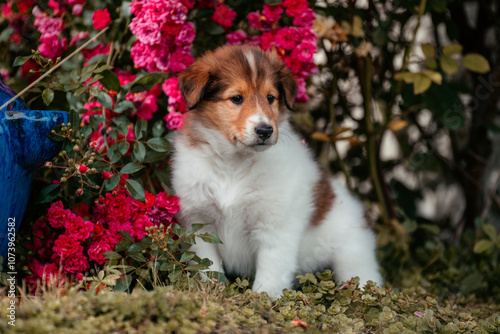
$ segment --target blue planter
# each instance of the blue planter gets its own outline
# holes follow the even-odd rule
[[[61,148],[61,143],[55,142],[46,137],[53,127],[67,121],[67,113],[63,111],[37,110],[30,110],[22,100],[18,99],[0,111],[0,197],[0,254],[4,260],[4,264],[7,263],[7,252],[9,239],[14,240],[23,217],[30,194],[34,170],[53,157]],[[0,80],[0,107],[16,94]]]

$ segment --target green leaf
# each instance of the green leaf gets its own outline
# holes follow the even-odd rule
[[[197,19],[202,18],[207,18],[212,16],[214,12],[215,11],[211,8],[206,7],[198,10],[197,9],[195,16],[193,17]]]
[[[207,265],[199,263],[199,264],[190,265],[184,268],[184,270],[190,271],[201,270],[207,269]]]
[[[160,138],[152,138],[147,141],[148,146],[155,151],[160,152],[168,152],[172,150],[172,146],[168,141],[168,140],[162,137],[158,137]]]
[[[282,1],[280,0],[265,0],[265,4],[266,4],[270,6],[278,5],[281,4]]]
[[[438,72],[430,70],[425,69],[421,71],[421,72],[435,83],[439,85],[443,84],[442,83],[442,75]]]
[[[185,251],[187,252],[184,252],[179,260],[179,262],[187,262],[191,260],[195,257],[196,254],[195,253],[190,251]]]
[[[89,89],[89,93],[93,96],[98,97],[101,91],[102,91],[99,86],[91,86]]]
[[[414,94],[417,95],[422,93],[428,90],[431,85],[432,81],[429,77],[422,73],[418,73],[415,80],[414,85]]]
[[[115,144],[116,145],[111,146],[109,150],[108,150],[106,154],[109,158],[111,163],[115,163],[119,161],[122,157],[123,156],[119,150],[119,145]]]
[[[134,129],[135,138],[138,140],[142,138],[147,131],[147,121],[144,119],[138,119],[135,124]]]
[[[57,142],[60,142],[65,140],[65,137],[63,137],[58,135],[56,135],[61,133],[62,124],[58,124],[60,125],[56,125],[52,130],[53,130],[57,133],[55,134],[54,135],[51,131],[47,134],[47,138]]]
[[[175,264],[170,262],[163,262],[160,267],[159,269],[160,271],[164,271],[173,270],[175,266]]]
[[[133,253],[127,256],[128,257],[129,257],[139,262],[143,262],[141,263],[147,262],[146,258],[144,257],[142,253]]]
[[[114,251],[108,251],[104,253],[103,252],[103,257],[104,257],[111,260],[114,259],[120,259],[123,257],[120,254]]]
[[[181,270],[176,270],[172,272],[171,272],[168,277],[171,282],[177,282],[182,275],[183,271]]]
[[[175,235],[179,237],[183,236],[186,232],[186,228],[185,226],[181,226],[178,224],[173,224],[172,226],[172,230],[171,230]]]
[[[458,65],[457,63],[451,56],[447,55],[442,55],[439,60],[440,61],[440,65],[442,69],[446,74],[451,75],[457,73],[458,69]]]
[[[141,92],[150,90],[151,89],[163,79],[163,73],[161,72],[152,72],[154,73],[149,73],[139,79],[133,83],[130,91],[133,93]]]
[[[435,54],[435,48],[432,44],[428,43],[422,45],[422,52],[423,52],[425,56],[429,58],[434,56]]]
[[[40,193],[38,198],[35,204],[51,203],[52,202],[58,197],[61,185],[57,184],[51,184],[47,186],[46,186]]]
[[[469,53],[464,56],[462,60],[462,65],[463,63],[464,67],[473,72],[479,73],[482,74],[489,72],[491,69],[489,63],[486,59],[486,58],[479,54],[475,53]]]
[[[146,155],[146,149],[144,144],[140,142],[135,142],[133,148],[133,153],[137,161],[143,161]]]
[[[134,104],[130,101],[128,100],[124,100],[119,102],[114,106],[113,111],[117,113],[122,113],[127,110],[129,109],[133,109],[134,108]]]
[[[165,124],[166,123],[162,120],[158,120],[160,121],[155,122],[152,129],[153,135],[155,137],[161,137],[164,133],[166,129]]]
[[[115,252],[121,252],[127,250],[130,246],[130,241],[128,240],[119,240],[115,246]]]
[[[128,290],[130,286],[133,279],[132,279],[131,275],[124,275],[124,276],[116,280],[116,283],[113,290],[118,291],[124,292]]]
[[[80,128],[80,116],[75,110],[71,109],[68,115],[68,122],[72,123],[71,124],[71,129],[75,132],[77,132]]]
[[[108,69],[101,72],[102,77],[99,81],[104,87],[110,90],[117,92],[119,91],[121,86],[120,83],[118,76],[113,72]]]
[[[122,140],[118,145],[120,153],[123,155],[125,155],[128,151],[130,147],[130,145],[126,140]]]
[[[102,73],[104,71],[113,69],[112,68],[112,66],[106,64],[102,64],[104,65],[98,67],[93,70],[93,73]]]
[[[200,23],[200,29],[206,32],[211,35],[220,35],[224,33],[225,32],[224,28],[215,22],[210,20],[206,20],[201,22]]]
[[[199,237],[204,241],[209,243],[218,244],[222,244],[222,242],[219,238],[215,233],[204,233],[206,234],[202,234],[196,235]]]
[[[74,91],[74,93],[73,93],[75,97],[76,97],[86,92],[87,91],[87,87],[85,86],[83,86]]]
[[[491,240],[483,239],[481,240],[479,240],[475,245],[473,251],[477,254],[483,253],[491,249],[494,244]]]
[[[42,97],[45,104],[46,105],[48,106],[53,100],[54,98],[54,91],[50,88],[48,87],[44,89],[42,93]]]
[[[131,245],[130,245],[126,252],[127,252],[127,256],[128,255],[141,252],[141,251],[146,249],[149,248],[150,244],[140,243],[135,243]]]
[[[209,224],[192,224],[191,226],[191,230],[188,232],[191,234],[195,233],[202,229],[203,228]]]
[[[119,174],[115,174],[110,178],[104,181],[105,190],[108,192],[112,191],[119,183],[120,179],[120,175]]]
[[[150,272],[148,270],[140,268],[138,268],[136,272],[140,278],[141,277],[143,280],[147,280],[146,281],[150,279]]]
[[[32,56],[26,56],[22,57],[18,56],[19,57],[16,57],[12,65],[14,67],[23,65],[25,62],[32,58]]]
[[[86,125],[82,127],[80,131],[80,134],[84,135],[85,139],[86,138],[91,135],[92,129],[89,125]]]
[[[118,234],[124,238],[126,240],[130,242],[134,242],[134,239],[128,232],[124,231],[119,231]]]
[[[126,180],[126,187],[131,196],[135,199],[144,203],[145,201],[145,192],[143,188],[137,181],[133,180]]]
[[[482,228],[484,232],[488,237],[491,241],[495,242],[497,238],[497,232],[495,226],[494,226],[490,224],[486,224],[482,226]]]
[[[432,58],[427,58],[424,63],[425,67],[426,67],[433,70],[437,69],[438,66],[437,63],[436,59]]]
[[[103,91],[101,91],[98,96],[98,100],[101,105],[107,109],[113,109],[113,101],[110,95],[107,93]]]
[[[151,150],[149,150],[146,154],[146,155],[142,161],[142,162],[147,163],[155,162],[159,161],[163,161],[168,157],[168,153],[164,152],[158,152]],[[158,171],[156,168],[155,173]]]
[[[140,170],[145,167],[141,164],[136,162],[132,162],[127,164],[119,171],[124,174],[131,174],[136,172]]]
[[[461,45],[457,43],[453,43],[443,47],[442,52],[443,54],[448,56],[461,53],[463,49],[462,45]]]

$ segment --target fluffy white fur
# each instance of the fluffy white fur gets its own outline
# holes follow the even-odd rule
[[[192,249],[202,258],[208,257],[213,263],[210,270],[233,273],[254,278],[253,291],[266,291],[272,296],[279,296],[284,288],[291,288],[296,274],[332,268],[337,280],[345,281],[359,275],[362,284],[369,280],[383,284],[375,254],[376,243],[374,233],[366,227],[363,206],[335,181],[331,181],[335,197],[331,209],[319,226],[311,226],[311,218],[314,211],[313,189],[321,173],[310,152],[293,131],[287,120],[278,125],[279,133],[278,142],[263,151],[232,144],[218,131],[196,124],[192,128],[205,143],[197,146],[190,145],[188,135],[181,131],[175,142],[176,153],[173,162],[173,185],[181,201],[181,220],[183,224],[210,223],[206,230],[217,234],[222,241],[222,245],[208,244],[199,239]]]

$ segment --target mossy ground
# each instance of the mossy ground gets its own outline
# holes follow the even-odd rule
[[[6,297],[0,298],[0,333],[170,333],[280,333],[297,332],[318,333],[323,332],[346,333],[468,333],[500,333],[500,305],[481,302],[470,296],[458,296],[452,299],[437,299],[419,287],[398,292],[367,285],[363,291],[354,284],[335,286],[332,281],[320,280],[315,284],[305,284],[300,288],[304,291],[287,290],[281,299],[271,298],[264,293],[255,293],[249,290],[243,292],[245,284],[233,285],[227,288],[220,284],[196,283],[187,288],[160,287],[150,291],[135,289],[131,294],[104,290],[97,294],[72,288],[63,293],[54,290],[35,296],[25,296],[17,302],[15,327],[8,324],[8,307],[10,299]]]

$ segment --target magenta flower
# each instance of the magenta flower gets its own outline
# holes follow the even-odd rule
[[[104,28],[108,26],[110,24],[111,20],[110,14],[107,9],[99,9],[94,12],[92,16],[93,26],[95,30],[99,30]]]
[[[211,18],[214,21],[220,25],[226,30],[230,28],[232,26],[233,22],[237,15],[236,12],[235,12],[225,5],[220,5],[215,8],[215,9],[214,13]]]

